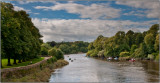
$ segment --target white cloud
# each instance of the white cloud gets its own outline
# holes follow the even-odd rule
[[[120,16],[120,13],[121,9],[117,9],[110,7],[110,5],[106,3],[104,4],[94,4],[88,5],[90,6],[75,3],[71,2],[67,3],[60,3],[56,2],[54,6],[37,6],[33,8],[37,9],[50,10],[56,11],[57,10],[66,10],[68,13],[79,14],[81,18],[89,18],[93,19],[104,18],[116,18]]]
[[[30,0],[26,1],[16,1],[20,4],[26,4],[38,2],[45,3],[55,3],[57,1],[48,1],[36,0]]]
[[[145,13],[146,13],[146,17],[151,18],[160,18],[160,6],[159,1],[151,0],[152,1],[146,0],[148,1],[144,0],[139,1],[135,0],[131,0],[123,1],[125,0],[121,1],[123,0],[119,1],[116,1],[116,4],[123,5],[132,6],[130,7],[138,8],[147,9]]]
[[[139,13],[138,11],[130,11],[130,12],[125,13],[123,15],[129,16],[129,15],[140,16],[140,17],[144,17],[145,15],[144,15],[144,12],[143,13],[140,11]],[[141,13],[140,12],[141,12]]]
[[[27,12],[27,13],[31,13],[31,10],[24,9],[23,7],[15,6],[14,5],[14,10],[17,11],[23,10]]]
[[[80,41],[78,40],[87,41],[93,41],[99,35],[101,35],[109,37],[115,35],[116,32],[119,31],[123,31],[127,32],[128,30],[132,30],[138,32],[142,32],[148,30],[151,25],[158,22],[157,20],[141,22],[134,22],[127,20],[123,21],[111,20],[88,20],[72,19],[68,20],[62,19],[64,20],[52,19],[43,19],[33,18],[32,21],[37,28],[39,28],[40,32],[44,37],[43,38],[44,42],[51,41]]]

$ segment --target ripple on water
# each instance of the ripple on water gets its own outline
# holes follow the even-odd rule
[[[127,83],[134,82],[138,83],[142,82],[143,83],[152,82],[156,82],[158,83],[159,79],[159,69],[155,66],[157,66],[157,64],[140,62],[130,62],[126,61],[120,62],[122,61],[116,62],[108,61],[104,61],[91,58],[85,57],[85,54],[71,54],[73,55],[68,55],[69,57],[64,56],[66,60],[69,61],[69,65],[66,66],[62,68],[55,70],[51,76],[50,78],[50,82],[97,82],[116,83]],[[73,61],[72,63],[69,59],[70,57]],[[77,60],[74,60],[75,59]],[[159,68],[159,65],[158,66]]]

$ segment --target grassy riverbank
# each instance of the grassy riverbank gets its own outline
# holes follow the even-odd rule
[[[49,79],[52,72],[54,72],[54,69],[64,66],[70,63],[66,62],[68,61],[63,60],[59,60],[55,62],[50,62],[53,60],[48,60],[46,64],[40,65],[40,67],[38,67],[35,69],[31,69],[31,72],[33,72],[27,75],[20,75],[12,74],[12,76],[8,77],[2,77],[2,82],[48,82]]]
[[[17,67],[30,65],[30,61],[32,61],[32,64],[39,62],[45,59],[43,58],[45,57],[39,57],[41,58],[36,58],[25,62],[19,63],[18,64],[18,60],[16,60],[17,64],[13,64],[14,60],[12,58],[11,61],[11,65],[13,66],[7,66],[8,59],[2,59],[2,70],[4,68],[8,68]]]

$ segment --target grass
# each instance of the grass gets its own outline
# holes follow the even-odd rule
[[[47,64],[43,65],[43,66],[42,70],[40,67],[36,67],[28,70],[27,73],[23,73],[24,70],[27,71],[24,69],[18,71],[15,71],[11,73],[6,72],[6,73],[2,73],[1,77],[2,75],[1,81],[4,82],[48,82],[52,72],[54,72],[54,69],[62,67],[70,63],[66,62],[68,61],[62,60],[58,60],[58,61],[53,63],[52,61],[52,63],[44,62]],[[26,75],[22,75],[22,73],[24,74]],[[10,75],[9,76],[9,77],[6,76]],[[2,74],[6,74],[4,75]],[[8,75],[6,75],[7,73]]]
[[[9,68],[16,67],[25,66],[29,65],[30,61],[32,61],[32,64],[36,63],[43,60],[45,58],[43,57],[39,58],[36,58],[29,61],[24,62],[20,63],[18,63],[18,60],[16,60],[17,64],[13,64],[14,60],[12,58],[11,61],[11,65],[13,66],[7,66],[8,60],[9,59],[2,59],[2,66],[3,68],[1,69],[5,68]]]

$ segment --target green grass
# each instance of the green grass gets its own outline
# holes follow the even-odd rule
[[[12,59],[11,60],[11,65],[13,66],[7,66],[8,60],[9,59],[2,59],[2,67],[4,68],[8,68],[17,67],[31,65],[29,64],[31,60],[33,65],[35,63],[36,63],[43,60],[45,58],[44,57],[38,58],[27,61],[26,62],[18,63],[18,59],[17,61],[16,59],[17,65],[12,63],[15,61]]]

